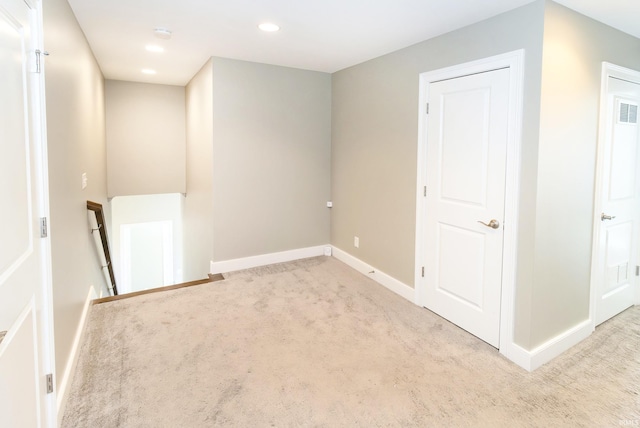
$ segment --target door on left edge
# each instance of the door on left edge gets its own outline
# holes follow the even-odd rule
[[[50,265],[47,240],[40,237],[40,217],[46,215],[46,184],[41,116],[41,78],[35,68],[36,42],[39,31],[37,4],[21,0],[0,0],[0,337],[0,427],[53,427],[55,415],[53,394],[47,394],[46,374],[52,371],[51,323],[46,319],[50,316],[47,280]]]

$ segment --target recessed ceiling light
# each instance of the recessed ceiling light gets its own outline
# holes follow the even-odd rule
[[[258,26],[258,28],[261,30],[267,32],[275,32],[279,30],[281,28],[277,25],[272,23],[263,23]]]
[[[145,74],[151,75],[155,75],[157,73],[156,70],[150,69],[142,69],[141,72]]]
[[[154,33],[156,37],[167,40],[171,38],[172,34],[172,33],[169,29],[159,27],[154,29]]]
[[[156,53],[160,53],[164,52],[164,48],[162,46],[154,45],[147,45],[145,48],[147,51]]]

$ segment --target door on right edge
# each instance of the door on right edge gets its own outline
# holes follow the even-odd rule
[[[609,76],[609,87],[607,103],[606,136],[604,141],[602,181],[602,212],[596,214],[600,221],[600,228],[597,260],[600,274],[597,280],[595,315],[597,325],[616,315],[634,304],[635,293],[636,264],[638,241],[638,205],[640,201],[638,187],[639,142],[638,107],[640,103],[640,85]]]

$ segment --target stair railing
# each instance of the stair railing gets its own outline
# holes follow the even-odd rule
[[[97,228],[92,228],[91,233],[99,232],[102,250],[102,254],[104,257],[103,265],[101,266],[103,270],[106,268],[105,279],[107,282],[107,287],[113,296],[119,295],[118,294],[115,277],[111,260],[111,256],[109,248],[105,219],[102,205],[98,203],[90,201],[87,201],[87,209],[94,212],[97,225]],[[95,246],[98,246],[97,241]]]

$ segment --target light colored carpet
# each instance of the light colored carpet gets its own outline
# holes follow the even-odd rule
[[[631,309],[599,327],[590,338],[531,374],[501,357],[495,349],[430,312],[409,303],[333,258],[322,257],[232,273],[223,281],[93,306],[62,426],[67,427],[210,427],[214,426],[267,427],[317,426],[524,427],[586,426],[595,427],[638,426],[640,419],[640,307]]]

